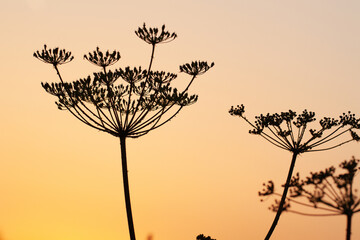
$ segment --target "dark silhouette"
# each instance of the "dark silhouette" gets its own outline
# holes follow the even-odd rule
[[[177,76],[176,74],[152,70],[155,49],[157,44],[171,42],[177,37],[176,33],[171,33],[165,30],[165,24],[161,29],[155,28],[147,28],[145,24],[135,31],[136,36],[152,46],[150,61],[146,71],[140,67],[129,67],[112,70],[107,68],[121,59],[119,51],[103,52],[98,48],[84,56],[86,60],[101,68],[100,72],[95,73],[91,76],[74,81],[70,83],[64,82],[58,67],[73,60],[70,52],[60,48],[48,49],[45,44],[43,51],[34,52],[34,57],[53,66],[60,80],[60,83],[42,83],[43,88],[49,93],[57,97],[56,104],[60,110],[67,110],[76,118],[85,124],[98,130],[112,135],[119,138],[120,142],[124,191],[130,239],[135,240],[135,234],[131,207],[128,177],[126,150],[126,138],[138,138],[163,125],[175,117],[183,107],[193,104],[197,101],[198,95],[188,95],[188,89],[196,77],[204,73],[214,66],[213,62],[209,66],[207,62],[197,61],[180,66],[180,71],[189,74],[191,78],[186,88],[180,91],[172,87],[171,83]],[[123,83],[116,82],[119,78],[124,79]]]
[[[294,111],[290,110],[286,112],[262,115],[255,117],[255,123],[250,122],[244,115],[245,109],[243,105],[235,107],[232,106],[229,112],[231,115],[240,117],[254,128],[248,133],[259,135],[272,144],[277,147],[292,152],[292,158],[286,182],[277,213],[271,226],[264,240],[270,239],[282,212],[295,164],[297,156],[303,153],[308,152],[323,151],[333,149],[352,141],[359,141],[360,138],[354,130],[360,128],[360,119],[356,119],[354,114],[348,113],[341,116],[337,119],[325,117],[319,121],[320,126],[319,130],[309,128],[308,124],[315,121],[315,113],[304,110],[302,114],[297,115]],[[349,136],[343,135],[349,131]],[[338,137],[343,136],[342,139]]]
[[[347,219],[346,240],[350,240],[351,234],[351,225],[352,217],[355,213],[360,212],[360,195],[356,195],[357,189],[353,188],[354,179],[360,168],[358,165],[360,160],[353,157],[348,161],[343,161],[339,166],[343,171],[343,173],[335,174],[336,168],[333,166],[322,171],[313,173],[312,171],[309,176],[304,180],[300,180],[299,173],[292,177],[289,186],[290,195],[285,203],[282,210],[285,211],[307,216],[328,216],[345,215]],[[273,180],[266,184],[264,184],[265,188],[258,195],[262,197],[267,196],[282,196],[275,191]],[[291,209],[292,204],[314,208],[318,211],[324,211],[329,213],[308,213]],[[279,207],[279,201],[275,199],[275,203],[269,209],[276,212]]]
[[[201,234],[197,236],[196,239],[197,240],[215,240],[217,239],[213,239],[209,236],[206,237],[202,234]]]

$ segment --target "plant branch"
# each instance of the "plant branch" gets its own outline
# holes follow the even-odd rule
[[[279,206],[277,213],[271,227],[270,228],[265,238],[265,240],[271,239],[270,238],[280,218],[286,198],[289,187],[290,182],[292,177],[292,175],[295,165],[296,160],[298,153],[294,152],[293,154],[291,163],[288,174],[281,200]]]

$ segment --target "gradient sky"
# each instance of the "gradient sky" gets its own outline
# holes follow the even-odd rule
[[[190,240],[203,233],[219,240],[263,239],[275,215],[266,209],[273,201],[260,202],[257,194],[263,183],[272,178],[277,184],[285,181],[291,154],[275,148],[259,137],[248,134],[249,126],[243,121],[228,114],[230,106],[244,103],[249,119],[261,113],[291,110],[300,112],[305,108],[316,112],[318,117],[328,116],[336,117],[348,109],[360,115],[359,95],[360,79],[360,2],[356,0],[343,1],[323,0],[282,1],[258,0],[134,1],[94,0],[0,0],[1,55],[0,60],[0,104],[1,108],[0,129],[0,231],[3,240],[111,240],[128,239],[121,173],[119,141],[115,138],[85,126],[66,112],[57,110],[53,97],[45,93],[40,84],[43,81],[58,81],[55,70],[32,57],[33,52],[42,48],[45,43],[50,47],[59,47],[71,50],[75,58],[74,62],[60,67],[66,81],[71,81],[99,70],[82,59],[82,55],[97,48],[120,50],[122,58],[116,67],[147,65],[151,47],[136,37],[134,31],[145,22],[153,27],[165,24],[170,31],[175,31],[179,37],[173,42],[159,46],[155,56],[155,68],[178,73],[178,65],[194,60],[214,61],[216,66],[210,71],[196,80],[189,92],[199,94],[199,102],[186,108],[172,122],[141,138],[128,141],[128,157],[130,186],[137,239],[144,240],[151,233],[154,240]],[[343,239],[345,235],[345,216],[320,218],[283,214],[273,236],[274,240],[331,239]],[[338,164],[353,155],[360,158],[360,145],[352,143],[338,149],[326,152],[305,154],[299,158],[295,171],[305,174]],[[360,216],[354,216],[353,223],[353,239],[360,239]],[[187,76],[179,75],[177,81],[188,81]]]

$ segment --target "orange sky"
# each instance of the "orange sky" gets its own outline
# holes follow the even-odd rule
[[[137,239],[144,240],[151,233],[154,240],[190,240],[203,233],[219,240],[263,239],[275,215],[266,209],[271,202],[260,203],[257,193],[263,182],[272,179],[278,183],[285,181],[291,154],[275,148],[259,137],[248,134],[249,127],[243,121],[228,114],[230,106],[245,103],[249,119],[261,113],[286,111],[291,108],[299,113],[305,108],[316,112],[319,118],[326,116],[336,117],[344,111],[351,110],[360,117],[359,93],[360,25],[360,1],[266,1],[221,1],[217,0],[181,1],[119,1],[67,0],[57,1],[35,0],[2,0],[0,9],[1,35],[0,80],[2,84],[0,98],[1,114],[0,129],[0,232],[3,240],[109,240],[128,239],[128,234],[122,185],[119,143],[117,139],[83,125],[66,112],[57,110],[54,99],[41,88],[41,81],[58,81],[53,69],[32,57],[34,51],[42,48],[44,43],[51,47],[59,46],[72,51],[76,60],[60,68],[66,80],[74,80],[98,70],[81,57],[98,46],[103,49],[118,49],[123,57],[115,67],[146,65],[150,56],[150,47],[135,36],[134,30],[145,22],[150,26],[160,26],[165,23],[168,29],[177,33],[179,37],[173,42],[159,46],[155,56],[155,69],[178,72],[178,65],[194,60],[214,61],[217,65],[210,71],[196,80],[189,92],[199,94],[199,102],[186,108],[171,122],[141,138],[128,141],[128,157],[130,186]],[[273,236],[275,240],[328,239],[343,239],[345,234],[345,217],[312,218],[284,213]],[[360,146],[354,142],[338,149],[322,153],[306,154],[299,158],[295,170],[305,174],[339,163],[353,155],[360,158]],[[360,216],[354,216],[353,223],[353,239],[360,239]],[[187,76],[180,74],[177,81],[187,81]]]

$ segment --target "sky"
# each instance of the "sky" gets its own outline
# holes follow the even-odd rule
[[[324,0],[311,1],[239,0],[155,1],[75,0],[50,1],[42,0],[0,0],[1,55],[0,60],[0,108],[0,235],[2,240],[62,240],[129,239],[122,185],[119,140],[82,124],[65,111],[59,111],[54,103],[55,99],[43,90],[40,83],[59,81],[53,68],[35,59],[32,54],[46,44],[50,47],[60,47],[71,51],[75,57],[74,61],[59,68],[66,81],[72,81],[98,71],[96,67],[83,60],[81,56],[97,48],[120,51],[122,57],[115,67],[147,65],[151,51],[150,46],[136,37],[134,31],[144,23],[153,27],[164,25],[179,36],[175,41],[158,46],[155,56],[154,68],[179,73],[179,83],[188,81],[188,77],[178,72],[178,66],[197,59],[215,63],[215,68],[196,79],[189,92],[200,96],[197,103],[183,109],[175,119],[145,136],[127,141],[129,177],[135,228],[137,239],[144,240],[151,234],[154,240],[174,240],[195,239],[200,232],[220,240],[249,239],[263,239],[275,215],[267,209],[272,200],[261,202],[257,194],[263,183],[271,179],[279,184],[285,181],[292,154],[272,146],[260,137],[248,134],[249,126],[241,119],[227,114],[231,106],[241,104],[246,105],[246,116],[250,119],[262,113],[274,113],[291,109],[297,112],[307,109],[315,112],[319,119],[325,116],[336,117],[349,110],[360,116],[359,94],[360,26],[360,2],[355,0],[344,1]],[[277,240],[328,239],[343,239],[345,234],[345,216],[314,218],[284,213],[272,238]],[[358,143],[351,143],[340,148],[325,152],[302,154],[297,162],[295,171],[305,176],[311,171],[318,171],[354,156],[360,158],[360,149]],[[354,216],[352,239],[360,239],[360,216]]]

